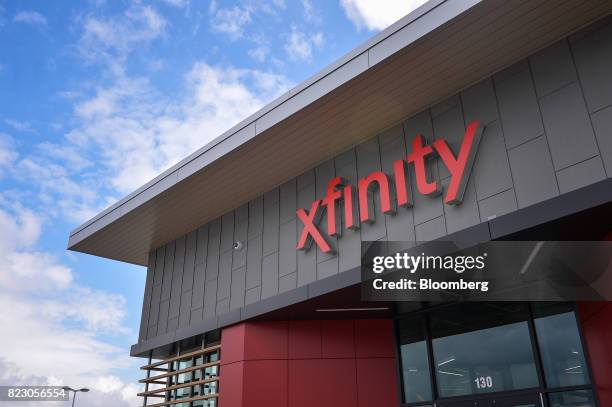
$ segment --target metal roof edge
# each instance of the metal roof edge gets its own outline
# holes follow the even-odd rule
[[[132,210],[143,205],[148,201],[197,171],[201,170],[224,155],[262,133],[267,129],[280,122],[358,75],[441,26],[482,1],[483,0],[430,0],[356,48],[249,116],[184,159],[169,168],[153,179],[88,220],[71,231],[68,243],[69,249],[85,238],[113,222]],[[366,63],[365,69],[357,67],[353,72],[346,72],[341,80],[331,84],[329,90],[321,95],[306,95],[306,91],[314,85],[321,82],[342,69],[351,71],[351,63],[359,64]],[[432,21],[415,28],[416,32],[398,39],[396,35],[403,30],[410,29],[412,25],[438,8],[440,12]],[[281,107],[291,110],[265,123],[266,115]],[[368,54],[365,62],[359,60],[364,54]],[[260,121],[264,128],[258,129],[256,124]],[[387,40],[392,43],[380,48]],[[310,102],[298,99],[313,98]],[[293,102],[293,106],[294,112],[288,104]],[[372,50],[377,52],[370,56]]]

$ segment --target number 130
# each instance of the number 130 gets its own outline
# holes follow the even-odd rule
[[[491,376],[485,376],[487,377],[481,376],[483,377],[478,377],[474,379],[476,386],[477,389],[493,388],[493,381]]]

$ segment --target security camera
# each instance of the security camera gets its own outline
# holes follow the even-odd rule
[[[243,247],[243,242],[241,241],[235,241],[233,245],[233,249],[238,251],[239,249],[240,251]]]

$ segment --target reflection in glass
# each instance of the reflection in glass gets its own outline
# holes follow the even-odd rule
[[[534,320],[547,386],[551,388],[589,384],[585,356],[581,344],[577,322],[573,311],[541,317]]]
[[[211,381],[211,382],[199,384],[192,386],[175,389],[170,392],[170,400],[177,400],[205,395],[217,393],[217,381]],[[171,376],[170,380],[172,385],[182,384],[203,379],[209,379],[218,376],[219,365],[215,365],[192,371]],[[207,355],[176,361],[172,363],[172,370],[176,371],[191,367],[201,365],[219,360],[219,352],[215,352]],[[213,407],[217,404],[215,399],[210,399],[206,400],[200,400],[192,403],[193,406],[202,406]],[[176,407],[188,407],[189,403],[177,403]]]
[[[209,354],[208,354],[206,359],[206,363],[214,362],[219,360],[219,352],[214,352]]]
[[[219,375],[218,374],[218,365],[214,365],[216,366],[211,366],[204,369],[204,378],[207,379],[211,377]]]
[[[595,407],[595,403],[593,393],[591,390],[579,390],[577,391],[573,391],[556,393],[552,393],[548,395],[549,403],[550,407]]]
[[[427,354],[427,346],[425,340],[425,326],[422,318],[415,318],[400,321],[399,327],[400,331],[400,349],[402,370],[404,401],[407,403],[432,400],[430,378],[430,373]]]
[[[538,387],[538,381],[527,321],[527,311],[522,303],[499,303],[468,303],[433,313],[431,319],[432,344],[438,389],[440,397],[448,397]]]
[[[198,369],[194,371],[194,380],[199,380],[202,378],[201,369]],[[202,355],[199,356],[195,358],[195,365],[200,365],[204,363],[203,361],[204,359]]]
[[[183,373],[173,376],[172,375],[171,384],[173,385],[178,384],[182,384],[188,382],[192,380],[192,372],[186,372],[188,373]],[[187,359],[173,362],[172,370],[180,370],[188,368],[192,366],[192,359]]]

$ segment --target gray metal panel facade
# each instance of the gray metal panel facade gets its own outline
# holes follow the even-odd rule
[[[395,123],[382,133],[309,171],[150,254],[139,342],[192,326],[200,321],[227,316],[240,308],[343,272],[360,266],[360,240],[432,240],[549,199],[612,176],[612,23],[608,22],[563,40],[401,123]],[[379,203],[377,195],[373,200],[376,221],[355,231],[343,229],[340,237],[330,240],[336,251],[333,255],[322,253],[314,245],[309,251],[296,251],[295,246],[302,229],[294,211],[300,207],[309,210],[312,202],[325,196],[328,181],[335,176],[342,176],[356,186],[358,179],[376,170],[390,172],[392,161],[405,157],[415,134],[422,134],[430,143],[436,137],[446,139],[456,153],[466,124],[479,119],[486,126],[462,205],[455,207],[444,205],[441,197],[424,197],[413,190],[414,208],[398,208],[398,215],[381,215],[376,207]],[[431,161],[429,172],[447,186],[449,173],[440,162]],[[237,239],[243,243],[241,251],[231,248]],[[324,215],[319,225],[323,231],[327,228]]]

